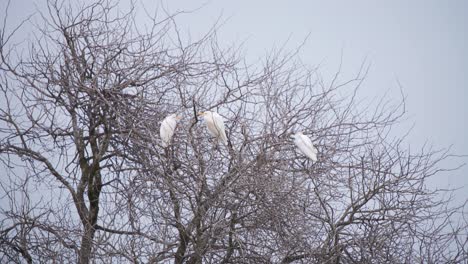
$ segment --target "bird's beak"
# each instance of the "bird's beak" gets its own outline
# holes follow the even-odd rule
[[[203,116],[204,114],[204,112],[198,112],[197,116],[198,115],[199,116]]]

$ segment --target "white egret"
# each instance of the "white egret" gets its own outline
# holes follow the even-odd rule
[[[182,117],[176,114],[172,114],[168,116],[162,121],[160,128],[160,135],[162,142],[162,146],[165,147],[169,146],[170,143],[173,135],[175,131],[177,123],[181,118]]]
[[[225,131],[224,121],[223,119],[218,113],[210,111],[206,111],[204,112],[200,112],[198,115],[204,118],[205,121],[208,129],[209,133],[219,141],[217,142],[221,142],[226,145],[227,145],[227,137]]]
[[[290,137],[294,138],[294,142],[298,149],[306,156],[314,162],[318,161],[317,160],[317,155],[318,151],[317,150],[314,146],[310,138],[302,133],[303,132],[298,132]]]

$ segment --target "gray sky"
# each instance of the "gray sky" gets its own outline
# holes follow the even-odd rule
[[[221,40],[227,44],[246,41],[244,45],[248,55],[254,57],[264,54],[273,48],[281,45],[289,38],[288,45],[292,50],[299,45],[308,34],[310,36],[300,55],[304,63],[313,66],[321,64],[326,72],[332,72],[338,68],[342,49],[345,74],[354,74],[365,58],[371,63],[371,69],[360,97],[370,99],[389,91],[388,97],[400,101],[399,81],[407,98],[407,114],[404,126],[408,128],[415,124],[408,140],[414,150],[426,142],[431,143],[437,148],[453,145],[453,154],[468,154],[468,142],[465,138],[468,126],[468,106],[465,102],[468,96],[468,1],[458,0],[441,1],[435,0],[400,0],[386,1],[364,0],[351,1],[345,0],[311,0],[290,1],[246,0],[230,1],[226,0],[206,2],[201,0],[193,1],[172,0],[163,2],[169,10],[192,9],[203,6],[198,12],[183,17],[181,26],[193,34],[203,32],[221,16],[226,20],[219,34]],[[439,187],[464,187],[457,194],[457,202],[468,198],[468,169],[465,165],[461,170],[437,175],[430,184]],[[466,157],[447,162],[446,166],[454,166],[468,161]],[[143,1],[149,7],[155,5],[153,1]]]
[[[183,30],[190,30],[193,38],[205,31],[221,16],[226,21],[219,34],[221,43],[228,44],[245,41],[244,47],[249,57],[255,58],[282,44],[289,38],[287,47],[294,50],[309,33],[309,38],[300,55],[303,62],[312,66],[321,65],[324,72],[336,71],[343,49],[345,72],[351,76],[366,57],[372,65],[371,69],[360,96],[369,99],[390,90],[389,97],[399,100],[398,79],[407,98],[407,127],[415,124],[409,139],[412,146],[421,146],[426,140],[438,148],[453,145],[453,153],[458,154],[468,154],[468,142],[465,137],[468,126],[468,106],[465,102],[468,96],[468,1],[460,0],[395,0],[391,1],[357,0],[296,1],[240,0],[235,1],[221,0],[209,2],[201,0],[184,1],[180,0],[162,1],[170,11],[203,7],[195,13],[182,16],[178,21]],[[458,194],[457,201],[468,198],[468,168],[464,167],[459,171],[438,175],[430,184],[440,187],[464,187]],[[34,9],[34,3],[41,6],[45,1],[21,0],[12,2],[9,15],[15,20],[31,13]],[[152,0],[142,0],[148,8],[153,9],[159,2]],[[457,164],[468,162],[468,157],[454,160]],[[4,6],[5,0],[0,0],[0,6]]]

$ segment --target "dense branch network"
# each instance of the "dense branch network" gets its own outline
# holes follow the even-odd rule
[[[8,32],[5,18],[0,36],[0,86],[2,93],[0,116],[0,159],[6,173],[0,177],[1,198],[0,215],[0,260],[19,262],[61,262],[238,263],[459,263],[467,260],[467,220],[462,207],[454,207],[436,191],[425,188],[427,178],[442,172],[439,163],[450,156],[448,151],[425,147],[415,153],[408,150],[404,136],[393,138],[390,130],[404,114],[404,103],[394,106],[384,101],[364,109],[357,101],[357,92],[368,71],[364,65],[352,80],[342,81],[340,69],[330,82],[325,82],[317,69],[310,70],[296,61],[296,52],[274,52],[259,65],[249,66],[237,47],[221,48],[216,38],[217,24],[197,41],[185,41],[176,23],[176,14],[150,18],[145,30],[138,26],[133,7],[126,14],[107,1],[73,4],[49,1],[46,10],[39,13],[40,20],[24,51],[12,41],[17,29]],[[301,130],[313,139],[314,147],[298,153],[290,135]],[[214,125],[210,135],[198,115],[200,111],[219,114],[224,134]],[[162,123],[177,129],[176,133],[163,134]],[[182,114],[173,120],[164,119],[174,113]]]

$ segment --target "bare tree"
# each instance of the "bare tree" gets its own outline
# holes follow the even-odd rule
[[[458,263],[468,260],[467,220],[462,207],[452,207],[449,198],[441,198],[444,191],[428,189],[425,185],[427,178],[444,171],[438,164],[450,156],[448,150],[435,150],[428,146],[414,153],[407,147],[404,136],[393,138],[392,128],[404,115],[404,103],[392,105],[384,99],[374,107],[359,104],[356,97],[367,72],[365,63],[352,80],[342,81],[339,70],[329,83],[324,81],[317,69],[308,69],[297,61],[295,52],[275,51],[259,64],[250,65],[245,62],[238,47],[220,48],[216,38],[216,25],[199,40],[185,40],[179,32],[175,14],[149,16],[150,23],[144,29],[136,22],[134,8],[124,13],[107,0],[73,5],[50,0],[25,51],[10,41],[15,30],[7,32],[4,20],[0,38],[0,87],[2,91],[0,157],[5,173],[1,178],[0,260],[20,262],[55,262],[244,263]],[[225,146],[211,139],[196,112],[213,109],[225,117],[229,144]],[[294,132],[300,130],[312,136],[319,151],[318,162],[314,163],[297,153],[289,137]],[[158,135],[159,121],[173,112],[183,113],[171,145],[163,149]]]

